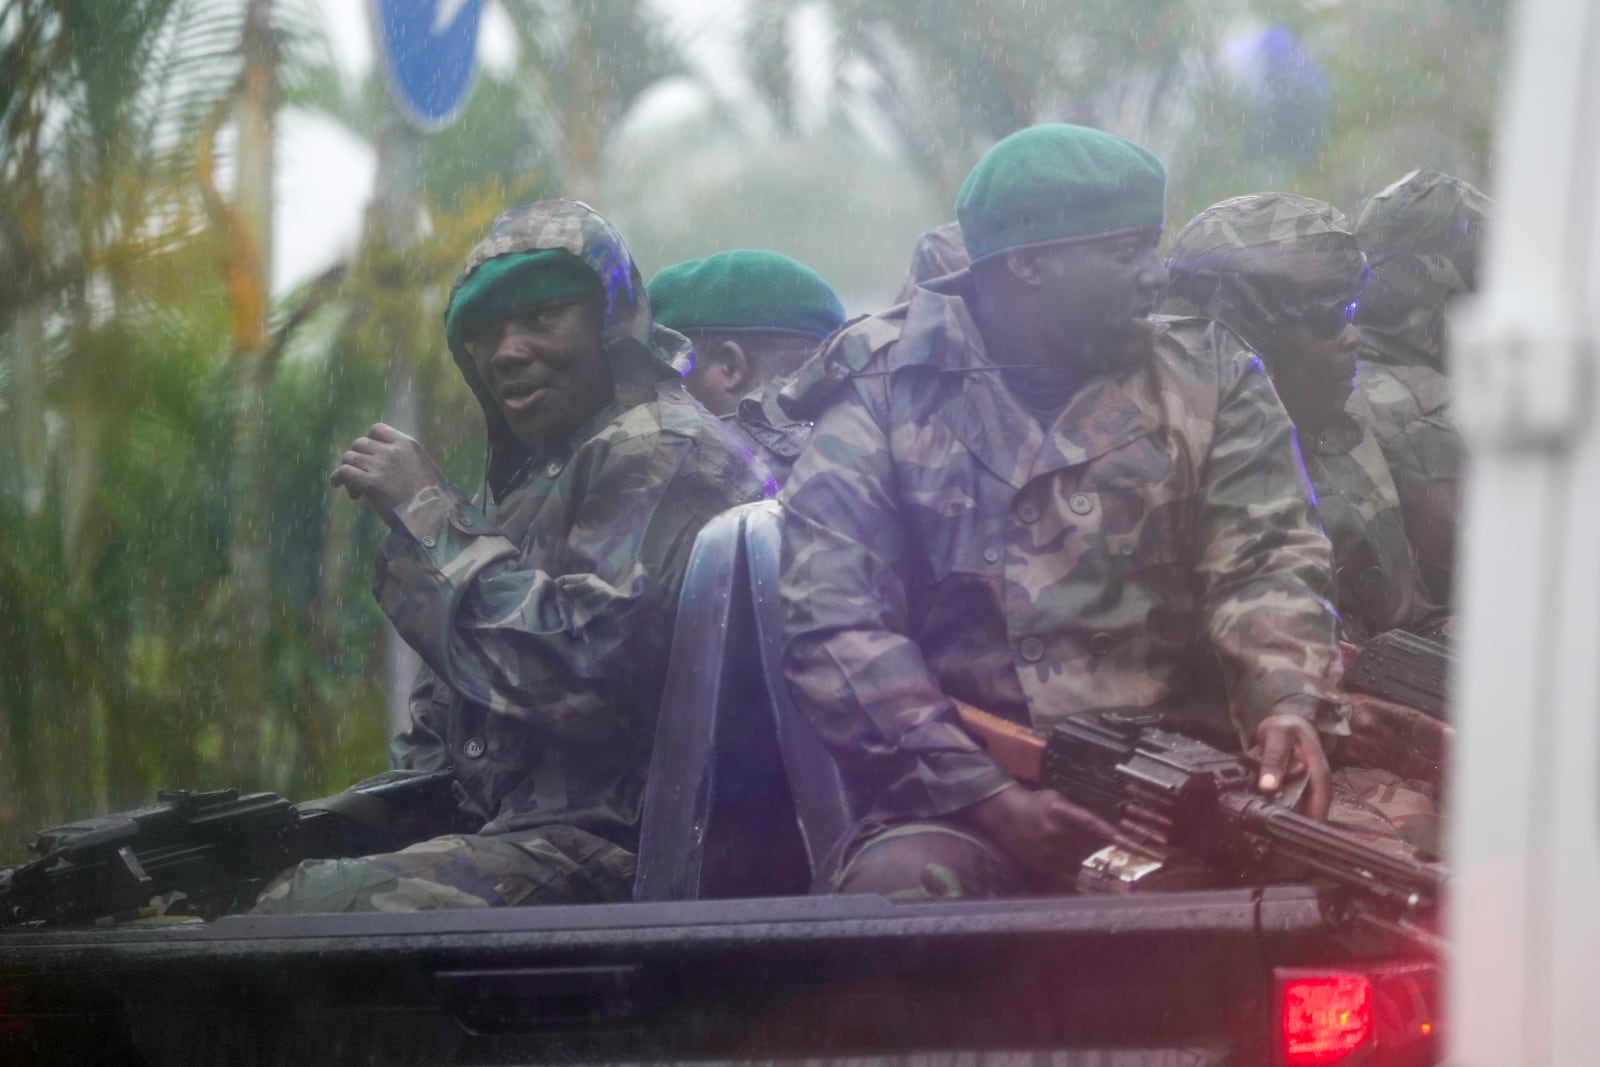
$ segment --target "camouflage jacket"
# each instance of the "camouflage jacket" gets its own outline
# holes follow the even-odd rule
[[[1333,548],[1336,595],[1345,639],[1358,643],[1385,630],[1422,628],[1435,621],[1438,613],[1424,589],[1402,518],[1398,496],[1386,461],[1373,434],[1350,417],[1301,442],[1307,473],[1316,496],[1319,515]]]
[[[724,421],[748,443],[773,475],[776,487],[784,483],[809,438],[812,428],[812,423],[790,418],[777,403],[778,385],[765,381],[756,391],[742,398],[733,414],[724,417]]]
[[[386,538],[377,567],[375,594],[389,618],[426,663],[412,696],[412,727],[391,745],[397,767],[413,769],[455,768],[463,808],[486,819],[486,834],[558,823],[576,825],[632,849],[678,597],[694,536],[717,512],[762,496],[765,485],[739,441],[688,395],[667,360],[686,340],[652,326],[642,284],[620,239],[599,216],[572,202],[546,202],[499,219],[467,269],[495,254],[566,246],[598,269],[606,283],[605,350],[617,398],[559,446],[534,453],[511,438],[464,352],[456,360],[483,403],[490,428],[490,478],[474,502],[454,487],[422,491],[397,513],[404,528]]]
[[[989,361],[963,298],[969,274],[919,288],[911,301],[842,331],[785,388],[786,407],[799,416],[823,406],[811,442],[781,495],[786,511],[781,588],[787,631],[784,667],[793,694],[841,763],[860,800],[879,822],[933,817],[976,804],[1010,781],[958,725],[949,696],[1020,721],[1044,724],[1084,710],[1132,706],[1201,715],[1245,733],[1286,699],[1311,697],[1323,728],[1338,732],[1336,615],[1329,601],[1332,551],[1316,520],[1288,418],[1256,358],[1226,329],[1198,319],[1153,319],[1150,351],[1141,362],[1087,381],[1047,432],[984,367]]]
[[[1415,170],[1367,200],[1353,229],[1373,271],[1356,318],[1363,335],[1357,416],[1373,430],[1389,462],[1399,494],[1408,532],[1432,596],[1441,603],[1448,603],[1454,560],[1458,485],[1464,458],[1463,444],[1449,418],[1446,367],[1448,309],[1454,300],[1476,289],[1483,236],[1492,205],[1472,184],[1449,175]]]
[[[1458,491],[1464,460],[1464,445],[1448,414],[1448,380],[1432,366],[1388,363],[1380,339],[1364,335],[1356,387],[1349,410],[1374,435],[1390,469],[1397,492],[1408,538],[1412,543],[1427,593],[1436,604],[1450,604],[1455,548]]]
[[[910,265],[897,299],[897,303],[907,302],[918,285],[966,268],[970,260],[957,222],[948,222],[920,235],[914,248]]]

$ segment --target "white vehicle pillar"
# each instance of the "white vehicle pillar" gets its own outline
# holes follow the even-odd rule
[[[1449,919],[1449,1062],[1462,1065],[1591,1065],[1600,1062],[1600,425],[1596,422],[1595,368],[1600,317],[1600,5],[1578,0],[1529,0],[1515,9],[1511,57],[1496,142],[1495,208],[1490,220],[1483,287],[1456,323],[1452,371],[1457,419],[1469,448],[1458,593],[1459,670],[1453,682],[1458,739],[1452,767]]]

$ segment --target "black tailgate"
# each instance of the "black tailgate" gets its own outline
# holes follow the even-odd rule
[[[889,1052],[1161,1048],[1233,1051],[1243,1063],[1265,1058],[1273,963],[1373,950],[1328,935],[1327,898],[1310,888],[1006,902],[894,905],[877,898],[799,898],[410,914],[226,919],[207,926],[15,933],[0,938],[0,1052],[29,1057],[153,1063],[476,1063],[858,1056]]]

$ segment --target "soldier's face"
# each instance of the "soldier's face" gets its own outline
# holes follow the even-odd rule
[[[478,373],[493,394],[510,428],[525,443],[535,447],[553,445],[581,426],[612,397],[612,388],[602,352],[599,309],[592,300],[571,300],[530,309],[490,323],[467,338],[466,346]]]
[[[1168,272],[1156,250],[1161,230],[1155,227],[1109,238],[1065,244],[1044,249],[1035,260],[1045,299],[1055,325],[1069,338],[1088,343],[1116,342],[1125,338],[1136,323],[1154,312],[1168,283]]]
[[[1291,320],[1281,325],[1282,350],[1272,377],[1284,405],[1297,424],[1308,428],[1327,424],[1341,413],[1352,392],[1357,366],[1356,354],[1361,342],[1361,334],[1350,320],[1354,318],[1354,305],[1335,302],[1303,319]]]

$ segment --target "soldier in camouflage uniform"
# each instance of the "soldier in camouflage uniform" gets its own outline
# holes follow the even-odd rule
[[[447,482],[417,442],[380,423],[350,447],[331,479],[377,511],[391,529],[376,566],[375,593],[385,613],[425,662],[412,697],[412,726],[392,745],[397,767],[418,770],[454,769],[458,802],[482,829],[360,859],[307,862],[263,895],[262,912],[405,910],[627,899],[662,679],[688,553],[698,530],[719,511],[761,497],[763,482],[740,443],[686,393],[670,361],[689,347],[684,337],[654,325],[642,281],[617,231],[583,203],[553,199],[502,214],[468,258],[452,292],[445,330],[452,354],[483,408],[490,442],[486,484],[475,500]]]
[[[1454,561],[1457,493],[1464,448],[1448,414],[1445,313],[1454,299],[1476,289],[1478,260],[1490,201],[1466,181],[1430,171],[1416,170],[1371,198],[1360,211],[1353,231],[1373,270],[1355,319],[1363,334],[1355,412],[1381,445],[1397,485],[1408,531],[1430,593],[1436,602],[1448,605]]]
[[[1345,639],[1357,643],[1388,629],[1426,629],[1437,624],[1439,613],[1426,595],[1406,532],[1396,488],[1376,438],[1345,410],[1357,371],[1356,352],[1362,338],[1352,322],[1368,268],[1342,213],[1326,203],[1291,194],[1267,193],[1230,199],[1201,212],[1179,232],[1168,253],[1170,281],[1164,312],[1205,316],[1228,326],[1259,353],[1296,428],[1321,520],[1334,548],[1335,584]]]
[[[779,384],[844,320],[844,308],[829,284],[812,269],[787,256],[764,250],[734,250],[666,267],[651,280],[648,289],[657,322],[689,337],[695,347],[693,361],[684,378],[690,393],[743,437],[782,484],[808,439],[812,424],[786,416],[776,401]]]
[[[914,248],[911,263],[896,302],[901,303],[909,301],[916,287],[923,283],[966,268],[971,262],[962,239],[958,222],[949,222],[921,234]]]
[[[1326,813],[1330,774],[1318,732],[1341,733],[1330,545],[1318,526],[1289,421],[1256,357],[1226,328],[1199,318],[1149,319],[1167,279],[1155,250],[1163,217],[1165,170],[1146,150],[1101,132],[1056,124],[1021,131],[992,148],[964,183],[957,212],[973,268],[917,289],[909,302],[845,328],[785,387],[784,403],[818,425],[781,498],[786,510],[781,591],[787,628],[784,667],[794,698],[836,757],[865,817],[833,851],[824,885],[897,897],[992,895],[1055,889],[1116,830],[1053,791],[1021,789],[960,726],[950,697],[1038,727],[1090,709],[1140,708],[1186,716],[1194,726],[1263,747],[1261,789],[1274,791],[1293,762],[1311,770],[1312,814]]]

